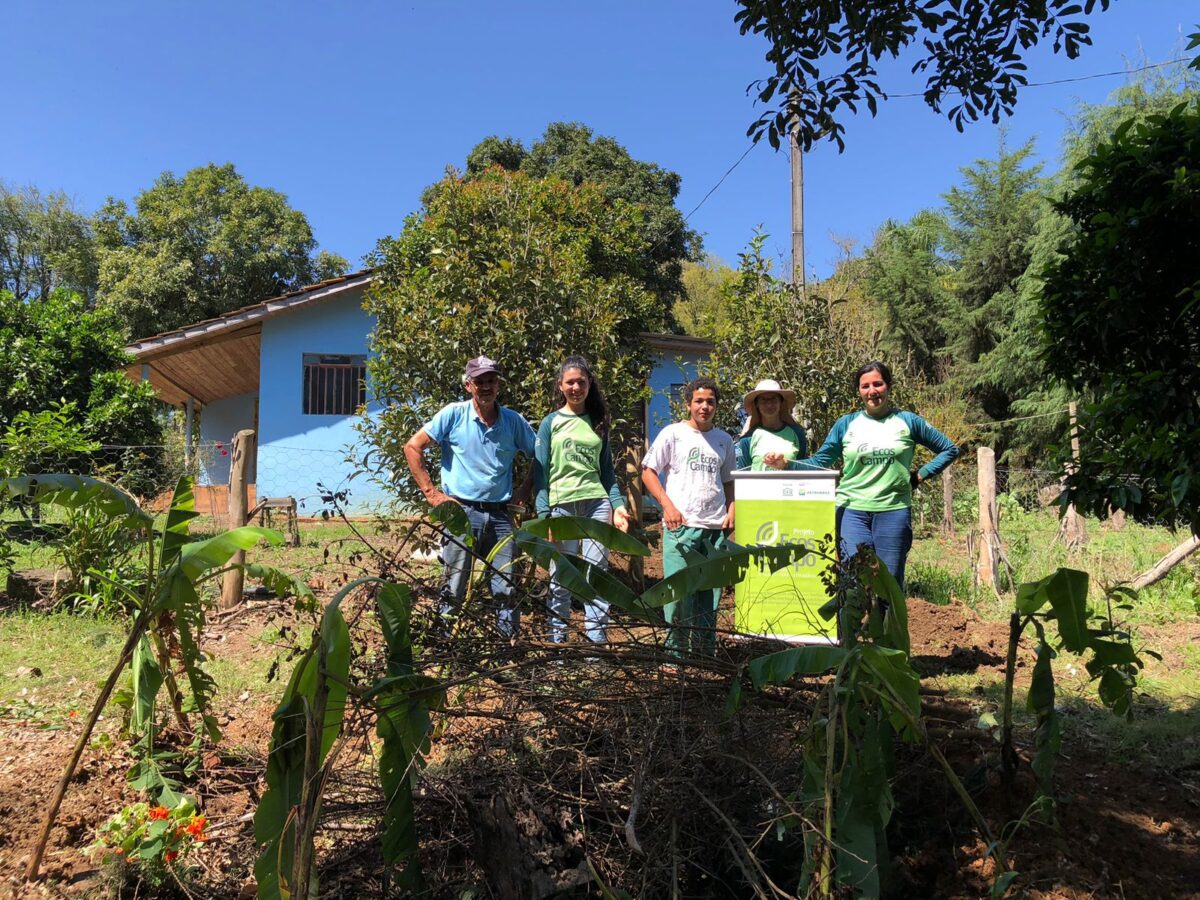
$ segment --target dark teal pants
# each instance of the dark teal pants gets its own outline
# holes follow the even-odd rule
[[[715,650],[715,632],[720,589],[696,591],[679,600],[666,604],[663,609],[668,628],[667,648],[676,655],[682,655],[688,652],[711,655]],[[685,552],[707,556],[710,551],[724,548],[726,540],[723,530],[683,526],[677,529],[665,529],[663,536],[663,560],[664,578],[685,568],[687,564]]]

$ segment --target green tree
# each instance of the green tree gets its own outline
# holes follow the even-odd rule
[[[947,324],[948,348],[955,362],[954,381],[976,401],[984,417],[995,420],[1011,418],[1011,402],[1029,386],[1014,382],[1002,364],[1013,353],[1012,340],[1022,338],[1013,326],[1019,317],[1019,282],[1030,262],[1029,244],[1046,201],[1040,165],[1028,165],[1033,149],[1032,140],[1014,151],[1007,150],[1002,135],[999,155],[993,160],[981,160],[963,169],[964,185],[953,187],[945,197],[951,225],[950,248],[956,263],[955,286]],[[1005,450],[1005,435],[998,432],[995,441],[998,450]]]
[[[699,257],[701,244],[700,235],[688,228],[675,203],[681,184],[680,176],[653,163],[635,160],[624,147],[611,137],[597,136],[584,124],[556,122],[549,125],[542,137],[526,149],[518,140],[493,136],[486,138],[471,151],[467,159],[466,179],[474,179],[496,164],[507,171],[519,171],[536,178],[557,177],[577,186],[587,183],[600,184],[607,199],[636,205],[641,212],[645,246],[647,282],[668,306],[683,293],[682,262]]]
[[[1081,407],[1082,465],[1067,483],[1071,499],[1082,509],[1101,516],[1109,506],[1182,524],[1200,533],[1200,423],[1195,402],[1200,395],[1200,107],[1194,102],[1120,126],[1109,141],[1101,142],[1076,168],[1074,186],[1056,206],[1071,224],[1069,237],[1041,275],[1047,367],[1075,391],[1094,398]]]
[[[954,281],[954,267],[947,248],[950,233],[949,224],[941,212],[926,210],[920,212],[907,223],[884,222],[866,256],[866,292],[885,313],[879,344],[881,349],[896,366],[929,379],[940,379],[948,336],[947,321]]]
[[[93,298],[96,286],[96,260],[89,218],[77,210],[65,194],[54,192],[44,195],[34,187],[11,188],[0,181],[0,290],[9,290],[20,302],[47,298],[57,288],[65,288]]]
[[[97,215],[95,225],[98,246],[100,303],[116,311],[134,336],[144,336],[210,318],[346,270],[345,260],[331,254],[314,258],[316,243],[305,215],[290,207],[284,194],[248,184],[232,165],[208,165],[191,170],[181,178],[167,171],[135,200],[135,213],[122,201],[110,198]]]
[[[684,261],[682,271],[683,297],[674,304],[673,311],[674,317],[683,333],[714,340],[719,339],[728,323],[729,316],[728,305],[731,299],[730,288],[737,276],[737,272],[714,255],[707,254],[700,262]]]
[[[1018,283],[1018,299],[1009,335],[984,360],[996,379],[1013,398],[1011,413],[1020,419],[1007,427],[1008,462],[1049,464],[1055,444],[1062,440],[1067,424],[1066,409],[1069,399],[1089,400],[1088,396],[1078,396],[1050,374],[1041,352],[1041,316],[1042,274],[1048,266],[1062,259],[1061,249],[1073,230],[1070,222],[1051,202],[1043,204],[1027,247],[1030,263]],[[1061,200],[1078,180],[1077,165],[1128,121],[1143,122],[1151,116],[1165,114],[1181,102],[1200,102],[1200,73],[1181,65],[1172,68],[1148,70],[1114,91],[1104,103],[1080,105],[1070,124],[1062,147],[1062,167],[1045,189],[1050,200]]]
[[[761,254],[767,235],[758,233],[741,256],[737,277],[730,288],[729,321],[704,368],[728,395],[718,412],[718,424],[736,434],[740,429],[737,399],[763,378],[774,378],[797,393],[796,417],[809,431],[811,443],[822,438],[839,416],[857,407],[858,402],[853,373],[873,352],[833,315],[831,303],[815,291],[802,292],[795,286],[772,275],[770,262]]]
[[[134,361],[124,351],[124,332],[113,311],[106,309],[90,309],[83,296],[59,289],[35,304],[20,301],[9,292],[0,291],[0,382],[6,387],[0,394],[0,434],[21,427],[22,422],[38,422],[39,413],[57,417],[94,444],[125,447],[163,445],[163,426],[157,414],[158,404],[149,383],[134,384],[121,371]],[[133,467],[141,480],[134,488],[148,491],[157,468],[153,460],[139,460]],[[84,455],[75,461],[74,470],[85,474],[105,460]],[[44,422],[29,438],[45,430]]]
[[[874,115],[888,93],[879,85],[876,63],[885,56],[896,57],[916,47],[924,50],[912,66],[912,71],[927,73],[924,100],[936,113],[944,112],[959,130],[982,117],[997,122],[1014,109],[1019,91],[1027,82],[1022,54],[1051,38],[1053,50],[1074,59],[1091,40],[1086,17],[1109,6],[1110,0],[935,0],[883,3],[873,0],[738,0],[741,9],[734,15],[742,34],[753,33],[767,40],[766,60],[775,71],[749,86],[761,103],[773,105],[747,130],[756,142],[765,136],[775,148],[786,138],[794,118],[799,139],[806,151],[818,139],[831,139],[844,149],[843,107],[856,114],[861,103]],[[840,72],[821,65],[828,58],[845,60]]]
[[[645,393],[651,357],[640,333],[665,330],[668,317],[657,295],[647,287],[647,240],[640,206],[607,196],[602,186],[491,168],[468,180],[449,174],[427,193],[424,208],[409,216],[400,235],[380,240],[370,260],[380,273],[368,296],[367,307],[378,319],[371,341],[376,355],[369,364],[373,395],[385,405],[379,416],[363,423],[364,432],[382,456],[383,470],[405,471],[402,444],[444,404],[463,399],[462,374],[465,360],[483,352],[497,360],[505,371],[502,400],[535,421],[549,411],[553,379],[564,356],[579,353],[593,361],[616,419],[628,416]],[[410,485],[394,485],[405,498],[417,497]]]

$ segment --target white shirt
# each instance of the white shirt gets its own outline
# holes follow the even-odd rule
[[[721,528],[727,511],[723,484],[733,481],[735,454],[733,440],[725,431],[715,428],[702,433],[686,422],[676,422],[664,428],[657,437],[643,461],[643,467],[654,470],[662,482],[667,496],[680,512],[686,526],[705,528]]]

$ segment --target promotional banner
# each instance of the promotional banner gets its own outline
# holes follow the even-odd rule
[[[734,541],[742,546],[800,544],[815,548],[835,532],[835,493],[838,473],[833,470],[792,471],[744,471],[734,472],[736,508]],[[836,622],[823,620],[817,612],[829,599],[822,576],[832,564],[814,552],[773,573],[760,566],[751,566],[744,580],[736,588],[736,630],[796,642],[815,643],[836,642]],[[826,552],[833,553],[832,540]]]

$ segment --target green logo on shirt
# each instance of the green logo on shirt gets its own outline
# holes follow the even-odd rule
[[[563,442],[563,453],[565,458],[569,461],[586,465],[593,466],[598,465],[597,460],[593,452],[585,445],[581,445],[571,438],[565,438]]]
[[[862,443],[855,449],[861,465],[890,465],[894,460],[898,451],[893,448],[872,447],[867,443]]]
[[[702,471],[714,474],[718,472],[720,468],[720,461],[717,456],[704,454],[701,452],[700,448],[693,448],[689,453],[687,459],[687,467],[692,471]]]

